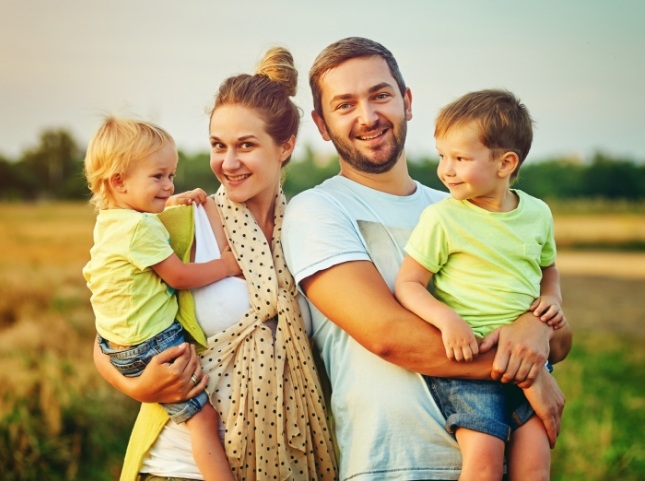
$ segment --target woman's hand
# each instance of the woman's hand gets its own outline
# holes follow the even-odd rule
[[[205,388],[208,380],[206,375],[202,374],[200,360],[196,353],[194,345],[187,343],[172,347],[155,356],[144,370],[141,376],[132,378],[123,376],[109,361],[109,357],[101,352],[100,348],[95,341],[94,354],[94,362],[101,376],[116,389],[134,399],[141,402],[173,403],[189,399],[195,396]],[[193,382],[193,376],[198,382]]]

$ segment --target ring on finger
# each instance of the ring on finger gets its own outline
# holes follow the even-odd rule
[[[196,386],[199,382],[199,380],[195,374],[193,373],[190,378],[194,384]]]

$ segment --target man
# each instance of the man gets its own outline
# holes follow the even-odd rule
[[[339,154],[340,174],[295,197],[289,205],[283,226],[283,240],[288,265],[311,306],[313,321],[313,338],[321,354],[332,388],[331,405],[341,457],[340,480],[393,480],[458,479],[461,456],[453,438],[443,429],[444,422],[419,373],[439,376],[478,379],[498,379],[518,382],[547,429],[552,446],[557,438],[564,397],[543,365],[550,351],[551,362],[562,360],[570,348],[571,334],[567,328],[555,332],[528,313],[486,340],[478,357],[471,364],[448,362],[438,330],[397,304],[392,293],[395,278],[404,255],[403,248],[424,207],[446,195],[425,187],[409,178],[404,149],[407,122],[412,118],[412,97],[390,52],[380,44],[364,38],[348,38],[330,45],[318,56],[309,74],[314,101],[313,118],[324,140],[332,140]],[[490,349],[499,340],[497,351]]]

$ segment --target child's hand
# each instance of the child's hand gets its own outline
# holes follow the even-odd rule
[[[200,188],[193,189],[194,190],[174,195],[168,198],[166,202],[166,207],[174,206],[179,205],[190,205],[193,203],[200,205],[206,202],[207,196],[204,190]]]
[[[543,322],[550,326],[555,330],[562,328],[567,324],[560,304],[560,300],[553,296],[540,296],[530,305],[530,311]]]
[[[461,318],[458,322],[454,322],[447,328],[442,329],[442,338],[446,351],[447,357],[451,360],[470,362],[479,352],[478,342],[471,328]]]
[[[232,277],[233,276],[237,276],[243,274],[238,264],[232,251],[229,245],[222,251],[220,259],[224,262],[227,267],[228,276]]]

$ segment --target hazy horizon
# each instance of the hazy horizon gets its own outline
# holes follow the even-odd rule
[[[508,88],[526,103],[536,123],[534,143],[528,160],[567,155],[586,158],[596,152],[645,161],[643,134],[645,123],[645,32],[640,24],[645,17],[645,2],[630,0],[613,3],[597,0],[560,2],[552,0],[529,4],[503,0],[459,0],[451,2],[402,0],[398,2],[332,0],[312,6],[296,0],[221,2],[198,0],[165,5],[151,0],[98,2],[1,0],[0,52],[3,74],[0,78],[0,156],[16,158],[27,148],[37,145],[40,132],[53,128],[66,128],[83,147],[106,113],[136,116],[158,122],[174,136],[179,147],[188,152],[207,150],[207,109],[218,84],[229,75],[252,71],[266,48],[279,44],[291,50],[300,73],[299,90],[295,100],[304,113],[298,148],[309,145],[318,150],[333,152],[333,145],[322,141],[310,117],[311,99],[306,75],[317,53],[329,43],[347,36],[364,36],[379,41],[392,51],[413,94],[413,118],[408,127],[408,156],[434,156],[433,120],[438,108],[465,92],[485,88]]]

